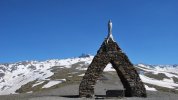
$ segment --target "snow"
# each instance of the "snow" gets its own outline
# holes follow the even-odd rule
[[[115,71],[115,70],[112,66],[110,62],[105,68],[104,70],[105,72],[110,71]],[[82,68],[82,66],[80,66],[75,69],[80,70],[87,70],[87,68]]]
[[[137,64],[139,65],[137,67],[147,72],[152,72],[153,74],[157,74],[162,73],[166,75],[167,77],[172,78],[173,77],[177,77],[178,79],[178,73],[177,75],[178,69],[178,68],[174,68],[174,72],[171,66],[169,69],[168,67],[164,68],[163,66],[163,68],[156,66],[151,68],[151,67],[141,64]]]
[[[150,67],[143,64],[138,64],[138,66],[145,68],[150,68]]]
[[[38,63],[34,61],[31,62],[23,65],[22,63],[10,64],[8,67],[7,65],[8,69],[6,71],[5,76],[3,78],[4,82],[1,82],[0,85],[0,89],[1,89],[0,93],[1,95],[5,94],[9,94],[13,93],[14,94],[16,90],[20,88],[21,86],[37,79],[43,80],[53,75],[54,73],[49,70],[46,70],[50,68],[51,68],[50,64],[49,64],[45,62],[40,62]],[[35,66],[35,69],[37,70],[29,69],[29,66]],[[39,74],[40,72],[44,72],[45,74],[46,75],[40,74]],[[9,88],[6,88],[2,90],[2,88],[5,86]],[[14,68],[16,69],[12,70],[10,69]],[[45,67],[40,67],[41,65]],[[34,71],[39,71],[38,73],[36,72]],[[18,75],[21,74],[20,76]]]
[[[174,83],[175,82],[170,82],[169,80],[169,82],[161,80],[158,80],[151,78],[148,77],[143,75],[139,75],[141,79],[144,83],[148,83],[153,85],[157,85],[157,86],[169,88],[174,89],[176,87],[178,87],[178,84]]]
[[[146,85],[145,86],[146,90],[151,91],[157,91],[155,88],[149,87]]]
[[[30,92],[25,92],[28,93],[33,93],[33,91],[28,91]]]
[[[80,58],[73,58],[72,60],[72,58],[60,60],[59,62],[60,66],[65,66],[67,68],[71,68],[71,65],[76,63],[80,61],[81,62],[91,63],[91,62],[93,58],[93,56],[88,56],[90,57]]]
[[[174,83],[174,81],[171,77],[171,79],[164,78],[163,81],[171,83]]]
[[[104,71],[115,71],[114,67],[113,69],[111,64],[112,63],[110,63],[105,67]]]
[[[89,56],[89,57],[80,58],[76,58],[60,59],[55,59],[43,61],[32,61],[20,62],[6,65],[6,66],[0,64],[0,67],[2,67],[6,69],[5,71],[1,70],[0,71],[5,74],[4,76],[0,78],[0,93],[1,95],[6,94],[14,94],[16,90],[20,88],[21,86],[37,79],[42,81],[49,80],[51,79],[46,79],[49,77],[53,75],[54,73],[50,70],[48,70],[54,66],[64,66],[61,68],[69,68],[73,67],[70,65],[80,62],[85,62],[85,64],[90,64],[93,58],[93,56]],[[33,87],[36,85],[42,84],[42,82],[38,83],[36,83]],[[29,68],[32,66],[34,68]],[[85,67],[83,70],[86,69]]]
[[[65,79],[56,79],[56,80],[64,82],[65,81],[67,80]]]
[[[33,85],[32,87],[34,87],[43,83],[44,83],[44,81],[40,81],[42,82],[39,82]]]
[[[81,75],[77,75],[80,76],[84,76],[86,74],[79,74]]]
[[[87,70],[87,68],[78,67],[75,69],[80,70]]]
[[[62,83],[62,81],[50,81],[41,88],[48,88],[52,86],[56,85],[60,83]]]

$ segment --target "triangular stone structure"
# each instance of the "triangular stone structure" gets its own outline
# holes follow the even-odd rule
[[[80,97],[88,97],[90,98],[94,96],[94,86],[96,82],[102,73],[104,69],[108,63],[111,63],[113,67],[116,71],[124,87],[125,91],[125,96],[128,97],[146,97],[146,90],[143,83],[140,78],[139,75],[133,65],[129,60],[125,53],[123,53],[119,46],[117,44],[113,39],[112,34],[112,25],[111,21],[109,21],[108,26],[108,36],[104,41],[101,46],[94,58],[92,62],[89,66],[80,84],[79,89],[79,93]]]

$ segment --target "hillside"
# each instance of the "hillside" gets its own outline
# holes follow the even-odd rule
[[[62,59],[55,59],[43,61],[32,61],[20,62],[8,64],[0,64],[0,94],[3,95],[22,93],[32,93],[42,91],[59,88],[65,86],[79,84],[88,66],[91,62],[93,58],[94,57],[89,55],[87,56],[83,56],[74,58]],[[139,73],[142,80],[145,84],[146,89],[149,91],[161,91],[165,92],[178,93],[178,65],[152,65],[140,64],[136,64],[135,67]],[[123,88],[122,84],[118,85],[120,81],[114,69],[113,69],[111,64],[108,64],[106,68],[105,67],[104,72],[103,74],[97,83],[100,84],[101,83],[110,83],[119,88]],[[107,90],[111,88],[106,88],[102,90]],[[95,85],[98,86],[97,84]]]

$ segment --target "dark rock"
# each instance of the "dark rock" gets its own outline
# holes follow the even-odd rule
[[[124,90],[107,90],[106,92],[106,96],[109,97],[124,97],[125,95],[124,94]]]
[[[27,67],[29,68],[27,69],[36,70],[36,66],[32,65]]]
[[[5,73],[0,73],[0,78],[5,76]]]

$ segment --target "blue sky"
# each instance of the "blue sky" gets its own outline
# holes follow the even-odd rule
[[[176,0],[0,0],[0,63],[21,61],[28,60],[43,60],[56,58],[58,59],[72,57],[76,57],[84,53],[95,55],[97,51],[107,34],[107,23],[110,18],[113,23],[113,36],[122,49],[128,56],[133,63],[160,64],[178,64],[178,1]]]

